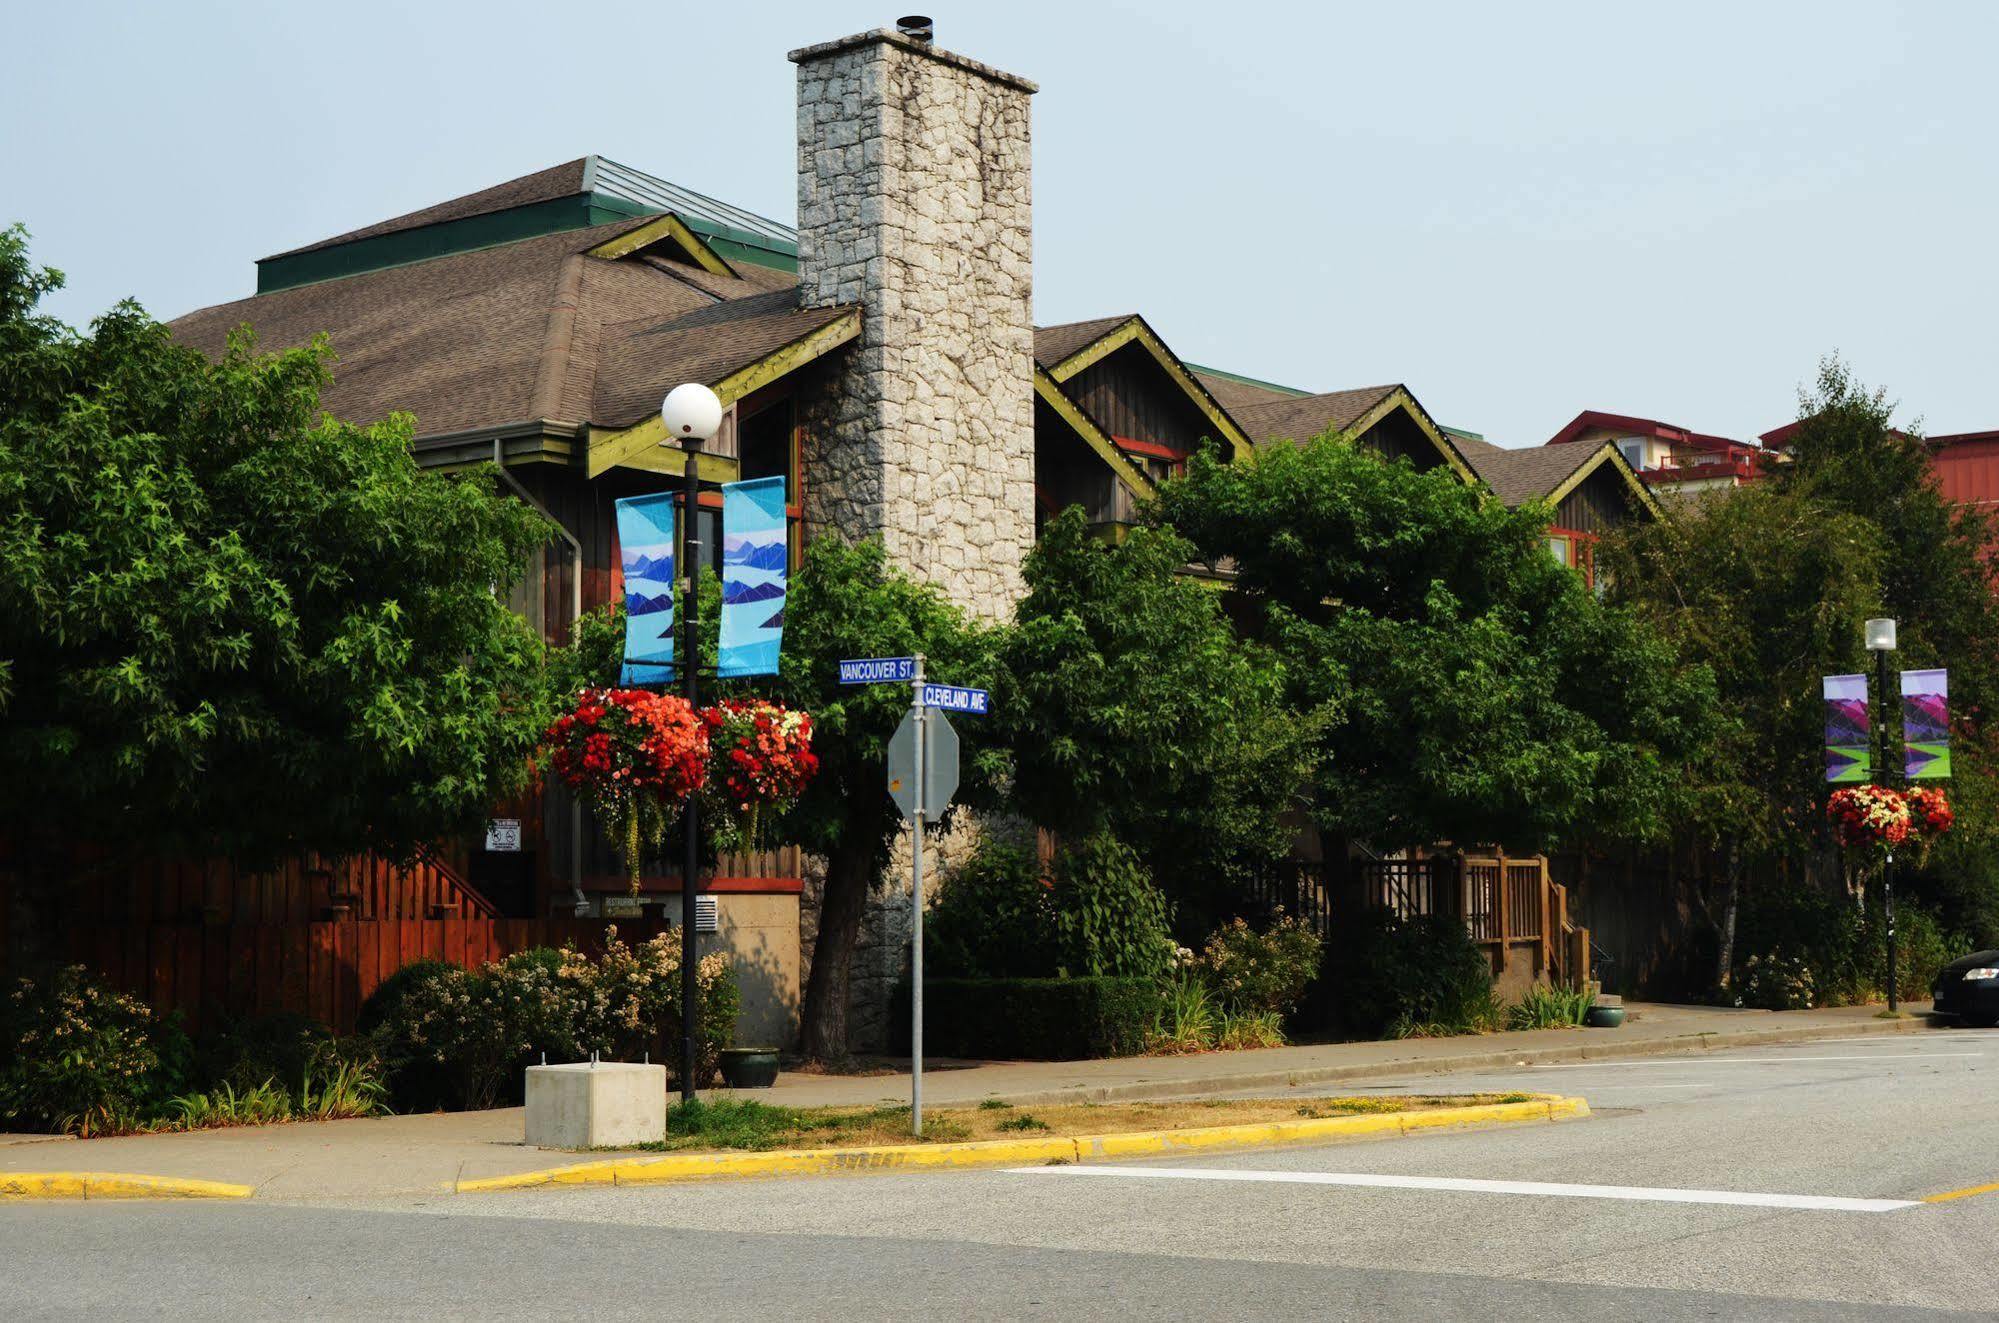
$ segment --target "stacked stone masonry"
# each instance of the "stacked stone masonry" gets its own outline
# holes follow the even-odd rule
[[[793,53],[798,64],[800,296],[808,306],[860,304],[864,332],[813,411],[805,502],[808,535],[881,536],[892,562],[984,618],[1005,618],[1021,593],[1021,565],[1034,535],[1031,289],[1030,84],[886,32]]]

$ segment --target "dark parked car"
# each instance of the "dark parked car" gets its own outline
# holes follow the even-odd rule
[[[1999,1023],[1999,950],[1987,950],[1964,957],[1949,964],[1940,971],[1933,987],[1934,1011],[1953,1016],[1968,1024],[1984,1027]]]

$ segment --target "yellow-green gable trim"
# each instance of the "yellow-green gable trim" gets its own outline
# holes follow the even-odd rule
[[[1230,445],[1235,458],[1246,458],[1254,450],[1250,438],[1141,318],[1135,316],[1048,369],[1056,382],[1065,382],[1127,344],[1137,343],[1154,358]]]
[[[590,257],[613,260],[639,253],[665,242],[670,242],[680,248],[691,261],[715,275],[733,277],[737,275],[733,268],[675,214],[667,213],[586,251]]]
[[[1035,394],[1061,417],[1112,470],[1115,475],[1139,498],[1149,498],[1155,494],[1155,488],[1149,479],[1125,458],[1112,439],[1072,401],[1068,398],[1054,378],[1044,369],[1037,366],[1034,373]]]
[[[1606,463],[1610,463],[1620,475],[1640,506],[1656,520],[1663,520],[1667,517],[1664,508],[1635,472],[1614,443],[1606,441],[1599,448],[1595,456],[1585,462],[1543,499],[1551,506],[1558,504],[1583,483],[1589,476]]]
[[[860,335],[861,312],[852,308],[820,328],[721,379],[713,386],[724,408]],[[619,465],[657,470],[658,464],[637,461],[655,451],[680,455],[678,448],[664,445],[669,440],[662,419],[656,414],[631,427],[615,430],[592,427],[585,466],[585,477],[594,478]],[[707,477],[709,456],[704,456],[701,474]],[[733,471],[735,461],[726,461]],[[670,470],[681,473],[684,466]]]

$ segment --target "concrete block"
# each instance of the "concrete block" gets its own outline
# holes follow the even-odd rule
[[[601,1062],[532,1066],[526,1070],[525,1105],[525,1142],[533,1147],[580,1148],[619,1146],[662,1140],[665,1136],[666,1076],[663,1065]]]

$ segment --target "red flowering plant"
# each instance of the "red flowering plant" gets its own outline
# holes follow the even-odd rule
[[[710,756],[708,725],[683,697],[635,689],[585,689],[578,694],[574,708],[554,722],[544,737],[553,773],[584,798],[625,856],[633,895],[639,892],[641,845],[660,843],[673,811],[703,788]]]
[[[1926,854],[1935,841],[1950,830],[1954,824],[1954,812],[1943,789],[1935,786],[1917,785],[1909,788],[1904,795],[1911,817],[1911,831],[1921,853]]]
[[[793,806],[818,770],[818,759],[811,749],[812,727],[809,714],[754,697],[728,699],[703,711],[711,748],[712,772],[706,793],[713,812],[717,848],[754,847],[760,843],[760,828]]]
[[[1837,839],[1842,846],[1877,849],[1889,855],[1910,839],[1914,826],[1910,805],[1903,795],[1891,788],[1869,784],[1838,789],[1830,798],[1827,811]]]

